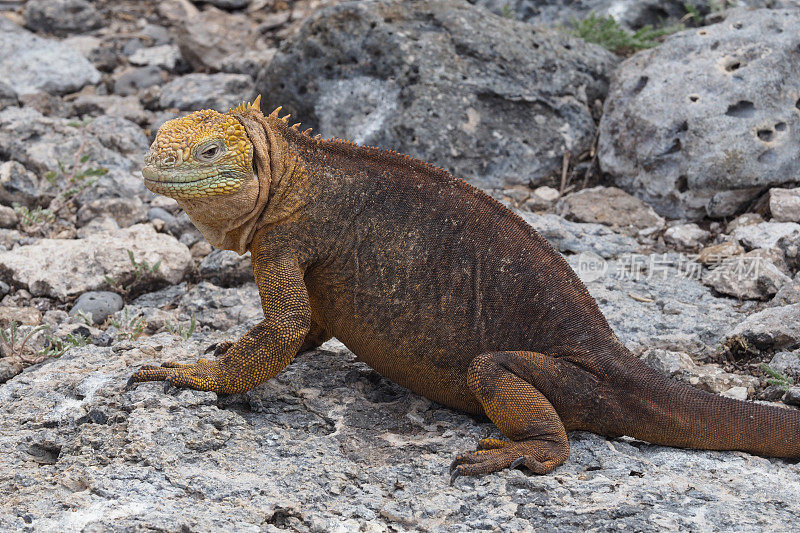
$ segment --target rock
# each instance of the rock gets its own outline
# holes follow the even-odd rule
[[[788,388],[783,396],[782,400],[786,405],[800,406],[800,387],[796,386],[791,386],[793,387]]]
[[[769,208],[773,220],[779,222],[800,222],[800,188],[788,189],[772,188],[769,193]]]
[[[734,529],[744,524],[781,531],[799,514],[797,466],[782,460],[770,460],[739,453],[684,450],[572,432],[569,460],[553,475],[532,477],[523,471],[508,470],[447,485],[446,469],[455,454],[474,448],[477,438],[501,436],[492,424],[429,401],[378,376],[338,343],[326,343],[325,350],[299,354],[280,375],[247,394],[220,397],[213,393],[174,389],[165,395],[162,383],[141,384],[127,391],[124,385],[135,368],[165,361],[192,362],[212,343],[239,337],[244,326],[230,332],[197,332],[188,340],[166,333],[101,348],[93,345],[70,350],[59,358],[30,369],[0,387],[0,434],[4,435],[4,459],[0,464],[3,491],[14,496],[0,501],[0,529],[9,531],[65,529],[65,523],[87,531],[127,529],[266,531],[276,530],[351,531],[373,522],[366,530],[507,530],[511,531],[652,530],[654,515],[659,527],[671,530]],[[186,493],[201,490],[203,499]]]
[[[722,392],[721,395],[722,396],[742,401],[747,400],[749,395],[752,391],[745,387],[741,386],[735,386],[737,387],[732,387],[726,391]]]
[[[156,47],[141,48],[129,56],[129,62],[135,65],[145,66],[152,65],[164,68],[168,70],[173,70],[181,58],[180,49],[175,45],[161,45]]]
[[[246,50],[242,53],[234,53],[227,56],[222,59],[219,66],[220,70],[224,72],[244,74],[250,74],[261,71],[266,68],[278,50],[274,48],[267,48],[269,49]]]
[[[17,94],[15,90],[9,85],[3,81],[0,81],[0,110],[10,106],[15,106],[19,103]]]
[[[787,351],[782,351],[775,354],[769,362],[769,366],[774,370],[791,378],[795,381],[800,381],[800,351],[795,351],[791,352]]]
[[[131,171],[140,169],[144,150],[139,143],[139,149],[134,150],[134,141],[126,147],[132,150],[126,156],[108,148],[105,145],[113,146],[113,140],[119,138],[116,132],[100,126],[106,122],[85,127],[65,119],[45,117],[29,107],[19,108],[11,107],[0,111],[0,155],[6,155],[22,164],[28,169],[42,175],[49,171],[60,172],[59,161],[63,164],[66,172],[71,172],[75,159],[75,154],[82,147],[81,155],[89,157],[85,165],[95,168],[105,167],[111,170]],[[134,131],[126,129],[123,138],[133,140],[129,136]],[[114,127],[120,127],[122,123],[114,121]],[[96,131],[100,137],[90,134]],[[144,148],[147,148],[146,137],[144,141]],[[139,129],[135,125],[128,123],[134,128]]]
[[[685,3],[679,0],[527,0],[467,0],[471,3],[482,6],[499,15],[536,24],[572,26],[573,21],[586,19],[592,14],[602,17],[613,16],[618,23],[626,28],[639,29],[646,25],[658,27],[679,23],[687,14]],[[711,2],[702,0],[691,3],[703,14],[708,13]]]
[[[141,224],[124,229],[94,234],[82,239],[42,239],[34,244],[17,247],[10,251],[0,252],[0,272],[14,283],[26,287],[33,295],[46,295],[63,301],[83,293],[108,287],[107,277],[126,286],[134,282],[137,268],[129,257],[129,251],[133,253],[134,259],[139,265],[145,262],[152,267],[158,262],[158,269],[146,275],[147,281],[153,284],[178,283],[190,268],[191,257],[188,249],[168,235],[156,233],[149,224]]]
[[[800,142],[800,116],[797,112],[797,96],[791,87],[800,86],[800,56],[796,52],[795,28],[800,24],[800,10],[761,10],[728,10],[719,23],[674,34],[657,47],[637,54],[622,63],[615,73],[601,120],[598,147],[600,168],[612,175],[616,184],[645,200],[661,214],[671,218],[689,218],[732,215],[734,211],[722,213],[715,203],[731,203],[716,197],[721,194],[739,194],[738,208],[753,199],[753,188],[782,184],[800,175],[800,160],[797,156],[797,147]]]
[[[190,247],[190,251],[194,259],[200,261],[204,258],[212,253],[214,249],[208,242],[203,240],[199,240]]]
[[[208,4],[209,3],[221,9],[232,10],[241,9],[245,8],[251,4],[251,0],[208,0]]]
[[[257,29],[257,23],[249,17],[241,14],[233,14],[211,7],[199,13],[184,15],[177,20],[177,40],[182,55],[196,71],[221,71],[229,58],[241,57],[246,54],[259,53],[268,49]],[[253,70],[248,74],[254,74]]]
[[[705,272],[702,277],[703,283],[713,288],[719,293],[729,295],[741,299],[758,299],[765,300],[775,295],[784,284],[792,282],[790,278],[771,262],[756,251],[724,260],[714,268]]]
[[[8,228],[12,229],[16,227],[19,221],[17,214],[13,208],[4,205],[0,205],[0,228]]]
[[[694,250],[699,248],[710,239],[711,235],[708,231],[704,230],[695,224],[691,223],[687,224],[679,224],[668,228],[664,233],[664,241],[681,249]]]
[[[666,375],[689,384],[700,389],[715,393],[726,393],[740,396],[744,391],[744,400],[759,384],[759,379],[753,376],[729,373],[714,365],[697,365],[690,356],[684,353],[659,349],[652,349],[646,351],[641,357],[646,364]]]
[[[115,293],[106,291],[91,291],[81,294],[70,311],[68,316],[75,316],[81,312],[92,317],[93,324],[103,324],[109,316],[123,309],[124,303],[122,297]]]
[[[0,203],[9,206],[16,204],[20,204],[29,207],[35,206],[39,198],[39,184],[36,175],[26,169],[23,165],[16,161],[7,161],[0,163]]]
[[[726,241],[721,243],[708,246],[703,248],[698,254],[697,261],[704,265],[718,265],[727,259],[741,255],[745,253],[744,248],[736,242]]]
[[[41,312],[35,308],[31,307],[18,307],[0,306],[0,328],[7,328],[13,321],[22,325],[35,326],[41,325],[42,317]]]
[[[67,118],[75,116],[75,112],[71,104],[65,101],[62,97],[44,92],[21,94],[19,98],[21,106],[29,107],[48,117],[58,117]]]
[[[743,316],[733,305],[731,299],[715,297],[711,290],[700,282],[699,265],[680,254],[623,254],[616,259],[606,260],[600,275],[582,276],[581,262],[586,253],[566,257],[569,263],[582,279],[620,340],[637,355],[653,348],[689,353],[698,356],[716,353],[716,348],[731,325],[740,322]]]
[[[81,94],[71,103],[76,114],[93,116],[108,115],[116,117],[121,117],[129,121],[139,124],[146,124],[149,120],[150,116],[143,108],[138,98],[131,96],[126,97],[115,95]]]
[[[533,190],[533,193],[524,201],[524,208],[533,211],[550,209],[560,197],[559,191],[549,186],[540,186]]]
[[[783,284],[777,292],[770,302],[770,306],[782,306],[800,303],[800,284],[794,281],[790,281]]]
[[[765,221],[759,213],[745,213],[730,221],[726,226],[726,232],[730,234],[734,232],[737,228],[744,226],[760,224]]]
[[[176,324],[190,322],[193,316],[196,322],[196,329],[208,328],[225,331],[238,326],[251,327],[263,319],[258,289],[252,281],[239,287],[221,288],[206,281],[202,281],[188,291],[185,283],[140,296],[127,309],[129,316],[139,315],[146,321],[148,330],[154,332],[166,329],[175,329]]]
[[[0,383],[4,383],[22,372],[24,368],[23,364],[19,360],[12,358],[6,357],[0,359]]]
[[[100,143],[109,149],[125,155],[133,155],[137,161],[141,161],[150,144],[142,129],[130,121],[118,116],[101,116],[92,120],[86,128],[87,132],[94,135]]]
[[[159,15],[171,22],[176,23],[190,19],[198,15],[199,11],[192,3],[187,0],[163,0],[158,3],[157,8]]]
[[[757,349],[764,350],[779,350],[793,347],[800,344],[800,304],[768,308],[753,314],[740,323],[727,335],[727,339],[732,339],[738,337],[742,338]]]
[[[575,253],[591,252],[605,259],[636,251],[639,247],[638,243],[631,237],[616,233],[606,226],[599,224],[586,224],[567,221],[560,217],[552,214],[538,215],[523,211],[516,212],[540,233],[558,250],[563,253]]]
[[[779,240],[783,237],[796,233],[800,233],[800,224],[789,222],[763,222],[761,223],[738,227],[733,231],[732,236],[744,246],[749,249],[768,248],[772,248],[776,247]]]
[[[63,94],[76,91],[88,84],[96,84],[101,80],[100,72],[84,57],[68,46],[51,39],[43,39],[21,28],[4,18],[0,17],[0,47],[3,51],[0,61],[0,78],[19,95],[43,91],[55,94]]]
[[[92,201],[81,206],[77,213],[77,221],[78,225],[82,226],[99,217],[110,217],[117,223],[118,227],[128,227],[147,220],[147,210],[142,201],[136,197],[130,198],[103,198]]]
[[[251,282],[238,287],[226,288],[221,288],[205,281],[199,283],[182,297],[179,302],[179,310],[187,316],[195,316],[199,325],[225,331],[240,325],[251,327],[263,319],[263,313],[257,287]]]
[[[268,111],[280,104],[297,119],[325,135],[396,150],[436,164],[482,188],[504,189],[512,185],[536,185],[561,168],[565,150],[577,154],[590,148],[596,131],[591,107],[606,94],[606,77],[618,59],[600,47],[558,32],[497,17],[460,1],[348,2],[313,13],[305,22],[297,35],[283,45],[256,82]]]
[[[665,221],[648,206],[638,199],[615,187],[605,187],[599,186],[572,193],[561,199],[557,207],[558,213],[570,220],[589,223],[599,223],[607,225],[613,229],[629,235],[634,236],[640,233],[651,234],[663,228]]]
[[[223,286],[234,286],[253,281],[253,272],[249,252],[241,256],[237,253],[229,250],[220,250],[216,249],[203,258],[199,266],[199,275],[201,279],[208,280],[215,284]]]
[[[161,69],[157,66],[152,65],[150,66],[130,68],[115,74],[113,92],[118,95],[125,96],[136,95],[140,90],[159,85],[165,81]]]
[[[27,28],[37,32],[64,35],[70,33],[83,33],[100,27],[104,24],[101,16],[89,1],[85,0],[28,0],[25,4],[24,12],[25,24]]]
[[[223,112],[244,102],[252,100],[254,95],[254,87],[252,79],[248,75],[223,73],[217,74],[208,74],[194,73],[178,77],[163,87],[159,105],[165,108],[175,107],[182,110],[196,110],[210,108]]]

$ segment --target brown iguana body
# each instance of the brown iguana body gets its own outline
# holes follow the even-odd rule
[[[459,455],[453,465],[454,476],[485,473],[523,464],[539,474],[549,472],[568,457],[567,431],[582,429],[609,436],[627,435],[660,444],[695,448],[740,450],[771,456],[800,457],[800,413],[723,398],[678,384],[647,367],[619,342],[581,281],[549,243],[514,213],[478,190],[442,170],[403,155],[344,142],[314,139],[291,128],[275,113],[266,117],[253,107],[240,107],[224,115],[207,113],[192,120],[224,131],[231,116],[245,127],[257,172],[233,194],[199,196],[166,189],[176,166],[162,165],[163,153],[182,138],[188,147],[207,141],[192,139],[191,126],[166,123],[152,148],[145,174],[150,189],[175,196],[205,234],[230,249],[247,242],[266,318],[215,361],[141,368],[132,381],[169,380],[175,385],[226,393],[246,391],[281,372],[299,350],[314,347],[333,335],[380,374],[428,398],[466,412],[487,415],[510,440],[484,439],[476,452]],[[223,232],[212,231],[230,216],[220,206],[247,206]],[[229,152],[241,148],[237,141],[226,140]],[[236,202],[236,195],[256,200]]]

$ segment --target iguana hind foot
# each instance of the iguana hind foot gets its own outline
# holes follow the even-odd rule
[[[492,441],[492,448],[479,450],[462,454],[456,457],[450,467],[451,478],[450,482],[451,486],[456,478],[463,475],[472,476],[494,472],[507,468],[515,468],[522,465],[527,467],[536,474],[547,474],[565,461],[569,454],[569,443],[561,441],[556,435],[555,441],[547,438],[540,438],[522,441],[502,441],[498,439],[483,439]]]

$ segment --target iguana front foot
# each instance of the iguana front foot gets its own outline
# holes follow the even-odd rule
[[[171,362],[165,362],[160,367],[149,365],[142,366],[128,381],[128,386],[138,382],[157,381],[165,381],[176,387],[183,387],[203,391],[210,391],[218,393],[230,393],[234,391],[228,389],[225,373],[218,361],[199,359],[196,363],[186,364]]]
[[[495,472],[507,468],[515,468],[523,464],[536,474],[547,474],[565,461],[570,453],[568,443],[544,438],[521,441],[505,441],[498,439],[482,439],[478,445],[478,450],[458,455],[451,464],[450,469],[451,476],[450,485],[461,475],[473,476]]]

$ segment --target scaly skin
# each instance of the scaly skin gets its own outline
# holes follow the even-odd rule
[[[487,415],[510,440],[484,439],[476,451],[459,455],[452,465],[452,477],[482,474],[523,464],[540,475],[551,471],[569,457],[567,431],[582,429],[609,436],[627,435],[663,445],[722,450],[740,450],[769,456],[800,457],[800,413],[723,398],[672,382],[643,364],[618,341],[587,290],[562,257],[534,230],[504,206],[441,169],[399,154],[340,141],[311,138],[277,115],[262,116],[257,103],[222,114],[204,110],[162,125],[143,171],[149,189],[175,198],[214,245],[250,252],[266,318],[215,360],[141,368],[132,378],[133,382],[166,380],[177,386],[226,393],[245,392],[279,373],[299,350],[312,348],[334,335],[364,361],[386,377],[433,400],[470,413]]]

